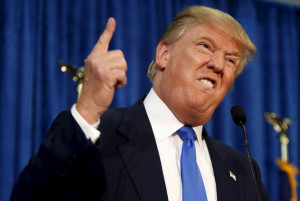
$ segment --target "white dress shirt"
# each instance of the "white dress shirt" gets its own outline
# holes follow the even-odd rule
[[[182,186],[181,177],[180,160],[183,141],[181,139],[176,133],[177,130],[183,126],[160,98],[156,94],[152,88],[144,101],[144,105],[153,130],[158,149],[168,196],[169,201],[182,201]],[[203,179],[208,201],[217,201],[217,197],[215,179],[210,157],[205,140],[202,137],[202,132],[203,126],[193,127],[196,134],[195,144],[196,152],[196,159]],[[94,143],[100,135],[100,132],[96,129],[99,125],[100,121],[90,126],[80,115],[73,105],[71,112],[75,119],[78,123],[89,140],[90,138]]]

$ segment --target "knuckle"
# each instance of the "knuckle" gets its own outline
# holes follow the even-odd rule
[[[98,62],[98,59],[95,57],[89,57],[85,60],[85,64],[91,66],[96,66]]]
[[[89,56],[84,60],[85,64],[89,64],[91,60],[91,57]]]
[[[115,49],[115,54],[120,57],[124,57],[124,55],[122,51],[118,49],[116,51]]]
[[[126,72],[128,68],[126,60],[124,58],[124,69]]]

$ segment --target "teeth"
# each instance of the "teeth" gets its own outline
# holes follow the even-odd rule
[[[207,85],[211,88],[215,87],[214,86],[212,82],[206,79],[201,79],[201,82]]]

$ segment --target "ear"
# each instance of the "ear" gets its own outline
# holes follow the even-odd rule
[[[157,66],[161,69],[164,69],[166,66],[168,58],[168,45],[164,43],[160,42],[157,47],[156,50],[156,62]]]

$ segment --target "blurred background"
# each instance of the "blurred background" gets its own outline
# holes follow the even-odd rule
[[[40,144],[46,136],[51,123],[60,111],[70,109],[77,99],[76,84],[67,73],[60,72],[59,61],[64,61],[79,67],[84,65],[84,61],[102,32],[109,16],[117,20],[117,28],[109,48],[122,50],[128,63],[128,84],[116,92],[112,107],[121,107],[130,105],[150,90],[151,84],[146,75],[148,66],[154,57],[157,43],[160,37],[177,13],[186,6],[197,4],[217,8],[230,14],[240,22],[258,49],[258,54],[249,64],[246,69],[237,80],[234,87],[217,110],[210,122],[205,126],[210,135],[228,144],[244,153],[242,130],[233,123],[230,113],[231,106],[243,105],[248,118],[246,126],[252,156],[259,164],[261,168],[262,178],[273,201],[285,201],[280,197],[286,186],[282,182],[280,171],[276,163],[281,153],[278,134],[264,117],[265,112],[274,112],[283,118],[288,117],[293,121],[288,130],[289,144],[289,162],[299,168],[300,164],[299,146],[300,142],[299,134],[300,62],[300,0],[131,0],[0,0],[0,87],[1,91],[0,102],[0,200],[9,200],[11,189],[20,172],[37,151]]]

